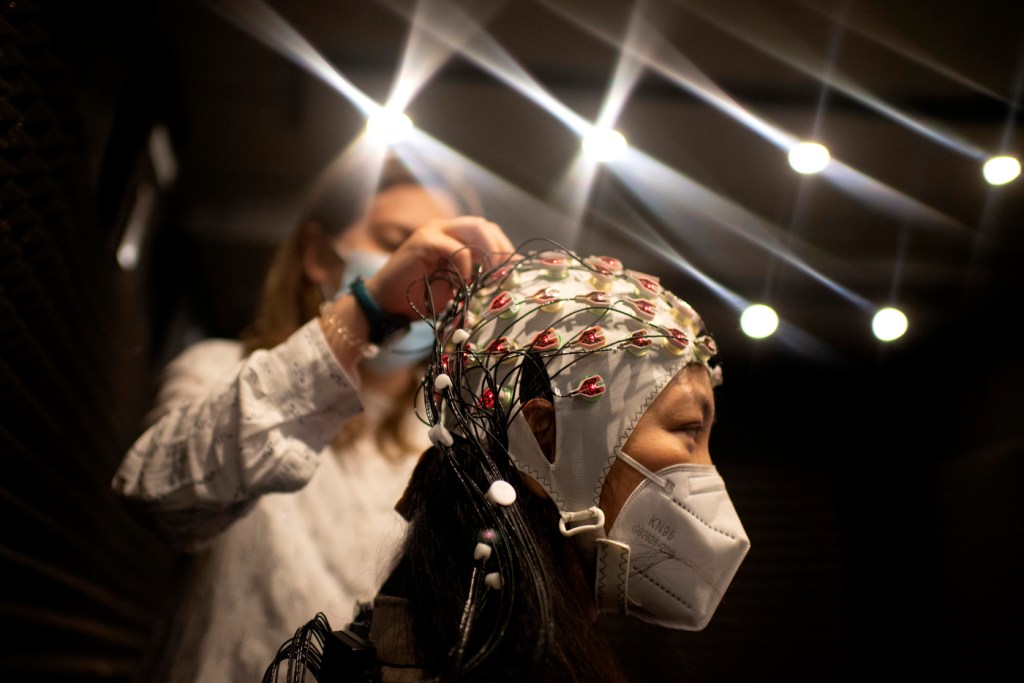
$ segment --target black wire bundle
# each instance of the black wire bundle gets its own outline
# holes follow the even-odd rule
[[[542,558],[534,528],[540,526],[555,528],[551,520],[539,521],[519,504],[506,508],[493,506],[485,500],[486,489],[495,479],[518,483],[520,477],[508,453],[507,427],[525,401],[541,389],[551,398],[546,365],[555,354],[566,353],[582,357],[593,352],[578,347],[540,354],[529,348],[512,350],[496,359],[491,351],[463,347],[450,351],[453,331],[470,327],[474,307],[488,291],[499,292],[518,267],[534,267],[536,252],[528,253],[522,244],[514,255],[488,268],[482,266],[467,282],[454,268],[438,271],[426,284],[426,292],[440,281],[451,287],[452,303],[434,320],[436,347],[428,364],[422,387],[426,415],[424,421],[429,425],[457,424],[456,447],[438,447],[448,471],[460,482],[477,529],[488,529],[499,541],[486,569],[483,561],[476,561],[471,567],[468,589],[459,614],[458,628],[447,659],[443,680],[458,680],[478,667],[499,648],[514,623],[530,613],[532,652],[520,651],[526,660],[540,662],[549,656],[556,641],[553,593],[563,592],[563,578]],[[483,576],[493,570],[500,573],[503,586],[499,592],[486,588]],[[549,240],[537,240],[585,267],[590,268],[571,252]],[[480,617],[493,605],[484,632],[473,634]],[[434,382],[441,373],[450,377],[451,387],[438,391]],[[503,386],[515,400],[505,406],[500,398]],[[515,318],[532,314],[529,306]],[[515,355],[524,357],[506,365]]]
[[[324,613],[318,613],[315,617],[295,631],[295,635],[281,645],[272,662],[268,667],[262,679],[262,683],[278,683],[279,666],[286,661],[288,665],[285,674],[284,683],[303,683],[307,672],[311,674],[314,680],[319,680],[326,641],[331,633],[331,627]]]

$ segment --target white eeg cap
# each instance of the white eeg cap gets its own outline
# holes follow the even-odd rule
[[[457,299],[450,311],[451,329],[439,330],[439,339],[446,340],[446,357],[431,365],[452,377],[466,406],[499,412],[506,417],[509,455],[519,469],[539,482],[564,516],[596,506],[606,475],[619,450],[650,403],[682,368],[695,362],[709,369],[713,384],[720,382],[720,370],[708,364],[717,351],[713,339],[704,333],[702,320],[687,303],[662,287],[657,277],[626,269],[616,258],[602,257],[581,258],[566,250],[527,253],[521,260],[513,260],[487,274],[468,299]],[[529,356],[537,357],[547,370],[556,417],[556,458],[552,464],[546,459],[519,408],[523,361]],[[445,419],[451,432],[486,440],[491,426],[459,419],[466,411],[447,410]]]

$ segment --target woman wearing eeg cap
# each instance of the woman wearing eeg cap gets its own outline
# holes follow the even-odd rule
[[[595,621],[600,612],[621,612],[668,628],[698,630],[706,626],[750,545],[709,454],[709,437],[714,415],[713,387],[722,377],[711,361],[717,350],[696,312],[649,275],[629,270],[613,257],[587,257],[551,248],[509,261],[465,284],[448,274],[437,275],[455,290],[454,303],[437,324],[438,341],[424,381],[426,415],[434,447],[424,455],[398,508],[409,523],[402,552],[375,602],[348,629],[367,639],[375,654],[374,674],[382,680],[623,680]],[[279,660],[301,656],[301,642],[312,633],[324,635],[325,621],[308,623],[281,652]]]

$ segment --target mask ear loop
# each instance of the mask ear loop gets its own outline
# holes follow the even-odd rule
[[[667,479],[656,474],[627,454],[619,448],[615,448],[614,453],[618,458],[631,467],[660,488],[667,494],[671,493],[674,487],[674,483]]]

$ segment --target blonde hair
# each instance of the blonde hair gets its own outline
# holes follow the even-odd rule
[[[265,276],[256,315],[240,336],[246,356],[258,349],[271,348],[283,342],[306,322],[318,315],[325,295],[319,284],[310,280],[303,267],[303,254],[310,235],[309,226],[314,223],[328,236],[336,237],[357,222],[365,213],[370,199],[392,187],[410,185],[441,190],[450,196],[462,213],[479,212],[478,202],[472,191],[439,170],[422,180],[395,156],[388,156],[376,181],[368,184],[364,173],[352,166],[338,165],[328,168],[315,185],[306,210],[293,231],[277,248]],[[419,378],[410,372],[408,384],[396,398],[390,410],[377,424],[375,435],[378,445],[385,454],[397,446],[406,451],[414,447],[404,435],[403,422],[412,406]],[[362,413],[347,421],[332,443],[337,447],[349,445],[365,430],[367,419]]]

